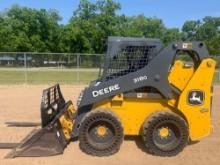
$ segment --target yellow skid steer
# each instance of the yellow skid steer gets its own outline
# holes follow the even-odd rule
[[[90,83],[81,93],[78,99],[76,110],[71,101],[65,101],[63,97],[58,84],[43,91],[41,106],[41,111],[42,129],[35,131],[10,153],[9,157],[28,156],[49,156],[62,153],[64,149],[69,143],[75,139],[79,140],[81,150],[88,154],[98,156],[107,156],[116,153],[119,149],[125,136],[141,136],[147,151],[153,155],[164,156],[172,156],[177,154],[182,151],[189,141],[196,141],[210,134],[213,130],[211,122],[211,106],[213,90],[212,85],[212,81],[215,70],[216,63],[209,55],[209,53],[204,43],[196,41],[190,42],[173,42],[164,48],[159,39],[155,39],[120,37],[108,37],[108,49],[104,61],[104,65],[98,79]],[[186,55],[188,60],[183,60]]]

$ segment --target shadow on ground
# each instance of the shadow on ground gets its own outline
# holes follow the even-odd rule
[[[124,140],[129,141],[134,141],[138,148],[141,150],[145,152],[147,152],[146,148],[145,147],[144,143],[141,137],[142,136],[125,136]]]

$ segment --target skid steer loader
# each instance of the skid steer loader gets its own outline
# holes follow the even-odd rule
[[[88,154],[98,156],[107,156],[116,153],[119,149],[125,136],[141,136],[146,147],[146,151],[154,155],[163,156],[173,156],[182,151],[189,141],[196,141],[208,135],[212,132],[213,128],[211,124],[211,106],[213,89],[212,83],[216,62],[210,58],[209,53],[204,43],[195,41],[193,42],[174,42],[165,47],[161,44],[160,40],[155,39],[120,37],[108,37],[108,47],[102,70],[98,79],[90,83],[90,85],[83,90],[78,99],[76,110],[71,101],[65,101],[58,84],[43,91],[41,106],[41,111],[42,129],[33,132],[18,146],[9,154],[10,157],[27,156],[48,156],[61,154],[68,143],[78,138],[81,150]],[[181,54],[186,55],[191,59],[191,64],[177,58]]]

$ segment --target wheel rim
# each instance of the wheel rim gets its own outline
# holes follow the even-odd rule
[[[109,123],[105,121],[100,121],[93,123],[89,129],[88,128],[88,133],[87,135],[92,142],[92,143],[101,144],[108,144],[112,142],[114,138],[115,134],[114,127]]]
[[[167,122],[163,122],[156,125],[153,131],[153,141],[156,146],[160,149],[166,151],[172,150],[173,149],[177,147],[180,141],[181,134],[180,131],[179,127],[177,126],[175,122],[169,121],[165,121]]]
[[[79,131],[79,144],[81,149],[88,154],[99,156],[111,155],[117,152],[118,151],[123,140],[123,128],[120,121],[116,115],[113,112],[105,110],[95,110],[97,111],[92,111],[85,116],[81,123]]]

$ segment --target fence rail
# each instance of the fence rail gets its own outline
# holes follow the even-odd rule
[[[71,53],[47,53],[25,52],[0,52],[0,85],[3,84],[51,84],[59,82],[65,84],[85,84],[97,78],[100,72],[99,68],[103,63],[104,54],[93,54]],[[216,83],[220,83],[220,73],[218,68],[215,73],[214,82]],[[212,56],[219,64],[220,60],[220,56]]]

